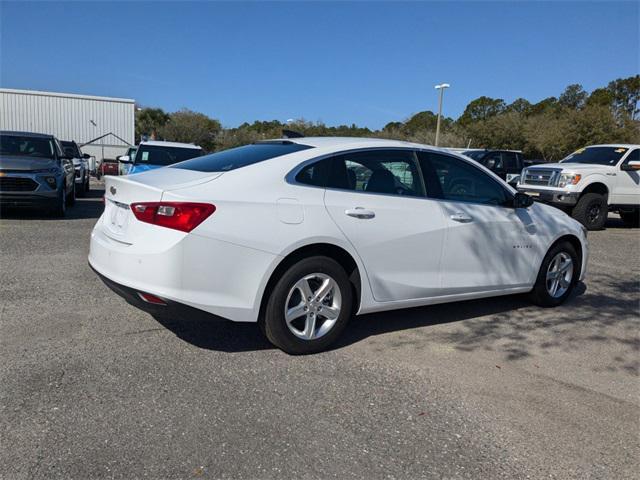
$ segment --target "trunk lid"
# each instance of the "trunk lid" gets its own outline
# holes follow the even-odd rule
[[[137,237],[148,233],[150,229],[159,228],[154,226],[137,221],[130,208],[131,203],[161,201],[164,192],[196,185],[210,181],[221,176],[222,172],[200,172],[188,170],[169,168],[161,168],[156,170],[138,174],[122,176],[105,176],[105,211],[103,217],[104,232],[107,236],[122,243],[133,244]]]

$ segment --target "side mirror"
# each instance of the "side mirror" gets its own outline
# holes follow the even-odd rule
[[[117,160],[122,163],[129,163],[127,164],[133,163],[129,155],[125,155],[118,157]]]
[[[640,171],[640,161],[634,160],[633,160],[621,165],[621,170],[626,171]]]
[[[91,155],[90,155],[86,153],[85,152],[82,156],[82,158],[87,160],[91,158]]]
[[[519,192],[514,195],[513,204],[514,208],[527,208],[533,205],[534,201],[533,198],[526,194]]]

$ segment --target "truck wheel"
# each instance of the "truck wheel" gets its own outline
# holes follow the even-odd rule
[[[640,226],[640,208],[636,208],[629,211],[620,211],[619,213],[623,222],[630,227],[636,227]]]
[[[582,196],[572,211],[572,217],[584,225],[590,231],[603,229],[608,216],[608,206],[605,196],[595,193],[587,193]]]

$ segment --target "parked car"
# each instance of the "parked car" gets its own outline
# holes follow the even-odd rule
[[[524,192],[538,200],[558,207],[564,210],[590,230],[602,229],[607,219],[608,211],[617,211],[625,223],[631,226],[637,226],[640,222],[640,145],[618,144],[595,145],[579,149],[558,163],[539,165],[525,169],[521,180],[517,187],[519,191]]]
[[[106,178],[105,210],[92,231],[89,264],[113,290],[138,307],[158,315],[192,316],[203,312],[238,322],[257,322],[271,343],[294,355],[324,350],[336,340],[351,315],[506,294],[529,292],[532,301],[543,306],[557,306],[569,296],[578,279],[584,278],[588,255],[585,228],[560,211],[518,193],[488,169],[467,158],[432,147],[391,140],[347,138],[300,138],[268,141],[211,154],[138,175]],[[469,186],[464,193],[453,188],[462,181]]]
[[[99,162],[96,177],[98,179],[102,178],[102,176],[108,175],[115,176],[119,175],[119,164],[117,160],[105,158]]]
[[[82,153],[75,141],[60,141],[61,145],[67,156],[71,157],[74,165],[75,174],[76,192],[79,196],[85,196],[90,189],[90,170],[88,161],[91,157],[90,155]]]
[[[473,149],[461,152],[466,156],[480,163],[489,169],[512,186],[516,186],[524,167],[534,164],[524,160],[522,152],[518,150]]]
[[[167,166],[186,160],[201,156],[204,153],[201,147],[191,144],[173,142],[157,141],[143,141],[138,146],[134,157],[127,155],[117,158],[121,164],[128,165],[128,174],[133,174]]]
[[[133,146],[128,148],[126,154],[122,156],[118,157],[119,167],[119,175],[125,175],[129,174],[129,170],[132,168],[133,164],[128,160],[134,159],[137,151],[137,146]],[[126,161],[121,161],[122,158]]]
[[[64,151],[57,138],[51,135],[24,132],[0,131],[0,206],[25,207],[39,207],[60,216],[65,216],[67,206],[75,202],[75,173],[72,159]]]

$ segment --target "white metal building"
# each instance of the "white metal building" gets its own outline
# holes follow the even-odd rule
[[[135,103],[133,99],[128,99],[36,91],[8,89],[0,88],[0,130],[22,131],[52,134],[61,140],[74,140],[80,145],[83,152],[95,156],[97,160],[114,159],[125,153],[128,146],[134,143],[134,125]],[[87,143],[104,135],[108,136],[89,144]]]

